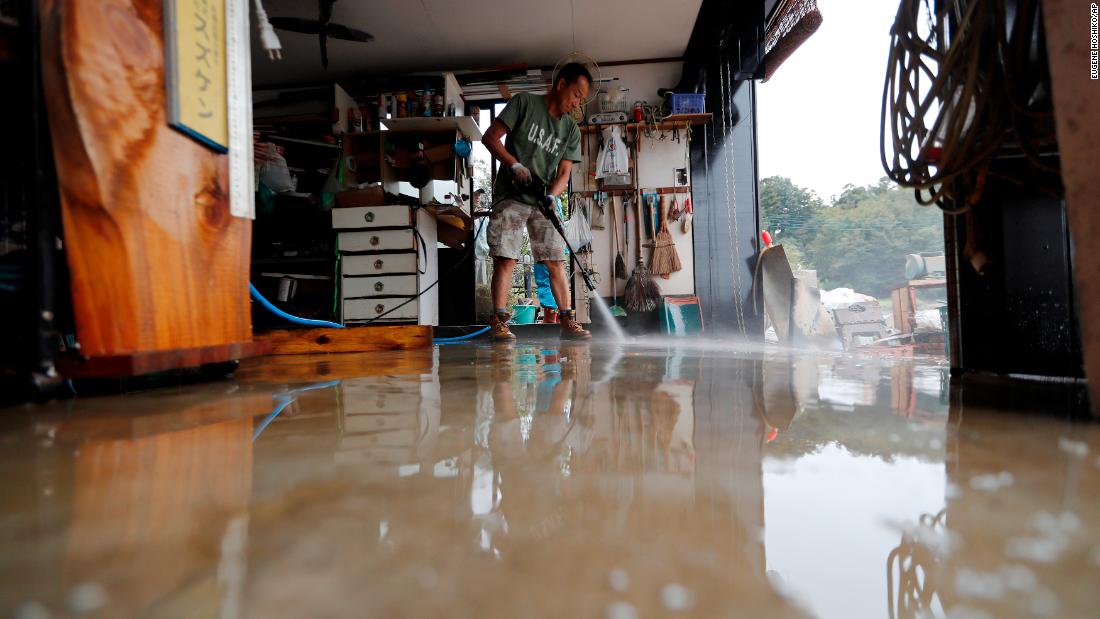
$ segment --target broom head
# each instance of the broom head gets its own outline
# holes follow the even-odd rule
[[[665,229],[657,233],[655,240],[655,246],[651,260],[651,266],[652,272],[656,275],[667,278],[669,274],[681,270],[682,266],[673,240],[669,231]]]
[[[640,258],[626,285],[625,298],[627,309],[632,312],[648,312],[656,309],[660,296],[660,291],[657,285],[651,278],[648,269]]]
[[[617,279],[628,279],[627,270],[624,259],[621,253],[617,253],[614,264],[614,271]]]

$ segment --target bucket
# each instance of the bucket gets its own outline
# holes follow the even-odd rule
[[[533,324],[535,320],[537,306],[531,305],[515,305],[512,309],[513,311],[512,324]]]

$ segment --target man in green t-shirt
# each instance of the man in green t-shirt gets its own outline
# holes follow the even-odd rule
[[[481,140],[491,154],[503,164],[494,185],[494,201],[488,231],[488,244],[494,264],[492,287],[494,313],[490,320],[492,339],[498,341],[515,339],[507,324],[511,317],[506,303],[513,270],[520,253],[524,227],[528,230],[533,258],[548,268],[552,293],[558,305],[563,339],[588,339],[592,335],[576,322],[564,266],[564,242],[537,206],[543,196],[531,193],[531,187],[547,187],[546,196],[556,201],[567,186],[573,162],[581,161],[579,128],[570,114],[586,99],[591,85],[591,75],[583,65],[571,62],[559,71],[548,94],[542,96],[526,93],[515,95]]]

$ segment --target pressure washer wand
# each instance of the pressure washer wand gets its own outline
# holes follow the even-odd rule
[[[576,268],[580,273],[586,285],[589,290],[595,292],[596,288],[587,270],[576,256],[576,252],[567,239],[562,223],[558,216],[552,200],[547,196],[543,195],[539,200],[539,209],[554,227],[562,239],[569,251],[571,259]],[[546,194],[545,189],[539,193]]]

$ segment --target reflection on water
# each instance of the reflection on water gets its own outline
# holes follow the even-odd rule
[[[425,351],[271,358],[243,367],[235,382],[17,411],[0,435],[10,476],[3,482],[0,611],[103,616],[335,617],[340,616],[646,616],[685,612],[689,616],[853,617],[984,616],[1080,616],[1099,605],[1095,588],[1078,586],[1100,569],[1095,432],[1091,426],[991,412],[952,391],[944,368],[905,361],[652,345],[550,344],[448,346]],[[972,481],[992,476],[997,488]]]

